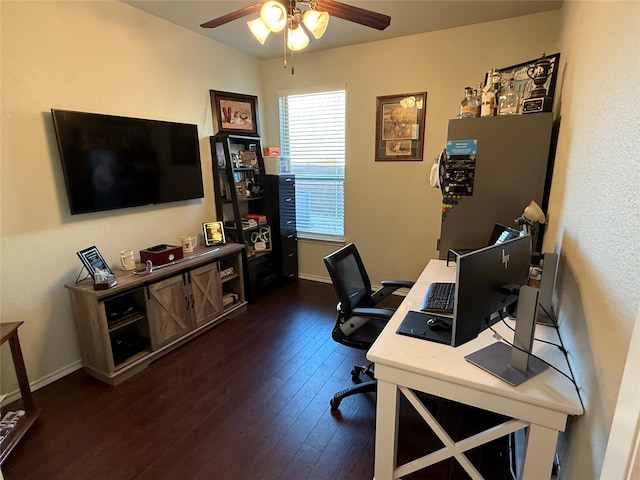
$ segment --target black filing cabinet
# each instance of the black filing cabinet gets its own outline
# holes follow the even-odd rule
[[[266,175],[265,192],[270,204],[270,214],[272,225],[272,236],[274,260],[279,271],[281,281],[296,279],[298,275],[298,262],[295,193],[295,175]]]

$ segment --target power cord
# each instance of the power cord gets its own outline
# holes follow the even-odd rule
[[[567,352],[561,344],[559,344],[549,341],[535,337],[534,336],[534,340],[539,342],[542,343],[548,344],[556,347],[562,352],[563,352],[566,356]],[[503,324],[509,329],[515,333],[515,329],[510,325],[507,323],[505,318],[502,314],[502,312],[499,312],[500,318]]]
[[[570,371],[571,375],[568,375],[550,363],[538,356],[530,352],[515,345],[502,337],[489,323],[485,317],[485,322],[487,326],[493,333],[494,338],[505,343],[511,347],[524,353],[531,357],[535,358],[567,378],[574,386],[578,395],[581,405],[584,410],[584,404],[581,397],[578,385],[574,378],[573,372],[568,361],[566,350],[562,347],[565,353],[565,358]],[[500,313],[500,315],[504,323],[504,319]],[[558,335],[560,339],[559,332]],[[554,344],[552,345],[559,346]]]

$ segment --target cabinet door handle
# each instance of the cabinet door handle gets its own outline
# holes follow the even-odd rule
[[[188,296],[185,296],[185,307],[188,312],[189,310],[189,301]]]
[[[195,307],[194,298],[193,294],[191,294],[191,308],[194,309]]]
[[[285,202],[290,202],[294,199],[290,198],[287,198],[286,197]]]
[[[291,239],[295,236],[292,234],[291,234],[287,236],[287,239]]]

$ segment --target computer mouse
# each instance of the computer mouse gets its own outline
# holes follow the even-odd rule
[[[448,321],[442,318],[436,317],[430,317],[426,322],[428,327],[433,330],[450,330],[451,326]]]

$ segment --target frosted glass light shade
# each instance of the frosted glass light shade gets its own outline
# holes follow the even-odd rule
[[[268,29],[273,32],[278,32],[283,30],[287,24],[288,16],[284,5],[276,1],[268,1],[261,7],[261,19]]]
[[[264,44],[270,32],[269,28],[264,23],[261,18],[256,18],[258,19],[252,20],[247,22],[247,24],[252,33],[258,41],[262,44]]]
[[[288,28],[288,34],[287,45],[290,50],[297,51],[304,49],[308,45],[310,41],[309,37],[308,37],[301,26],[295,24],[294,28]]]
[[[303,15],[302,21],[307,29],[311,32],[313,36],[317,39],[321,38],[327,28],[329,19],[329,14],[326,12],[322,12],[315,10],[306,10]]]

